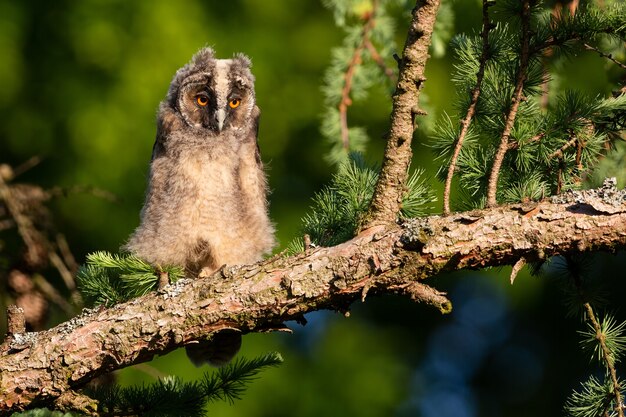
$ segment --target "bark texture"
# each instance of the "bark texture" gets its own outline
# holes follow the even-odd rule
[[[388,136],[382,167],[369,210],[363,221],[364,228],[393,222],[400,211],[402,200],[406,192],[407,175],[412,156],[411,144],[414,131],[416,127],[414,122],[415,116],[424,113],[419,107],[419,95],[425,81],[425,66],[429,56],[428,52],[440,2],[439,0],[424,0],[418,2],[412,13],[413,18],[407,36],[402,57],[399,61],[399,78],[393,97],[393,105],[390,130]]]
[[[86,311],[80,316],[49,330],[35,333],[12,333],[0,347],[0,414],[36,406],[91,409],[96,406],[75,391],[97,376],[110,371],[146,361],[224,329],[235,329],[244,333],[284,329],[284,320],[301,320],[305,313],[321,309],[332,309],[345,312],[356,299],[364,300],[368,294],[401,293],[449,312],[450,306],[444,295],[420,282],[442,271],[514,264],[521,258],[532,261],[559,254],[596,250],[615,250],[626,246],[626,207],[623,193],[603,188],[593,192],[567,195],[551,202],[511,205],[478,211],[410,220],[401,225],[377,226],[366,230],[353,239],[335,247],[315,249],[292,257],[276,257],[255,265],[224,268],[207,279],[184,280],[138,299],[106,309]]]

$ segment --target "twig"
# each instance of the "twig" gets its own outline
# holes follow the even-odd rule
[[[412,139],[415,128],[414,123],[415,115],[420,113],[419,102],[420,91],[426,79],[424,75],[426,62],[429,57],[428,50],[439,6],[441,0],[418,0],[416,6],[412,12],[412,18],[402,56],[399,65],[400,69],[397,86],[393,98],[393,108],[391,118],[391,125],[387,141],[382,167],[370,206],[360,228],[362,229],[395,221],[400,210],[412,155],[411,146]]]
[[[578,141],[578,137],[574,136],[569,140],[560,148],[552,153],[548,156],[548,159],[552,159],[556,157],[561,158],[563,157],[563,152],[572,146]]]
[[[17,177],[31,169],[41,163],[42,159],[40,156],[33,156],[23,163],[16,167],[13,171],[11,180],[12,179]]]
[[[620,417],[624,417],[624,413],[620,389],[620,385],[618,381],[613,359],[611,353],[611,352],[606,343],[606,337],[602,330],[601,325],[596,318],[591,305],[587,301],[584,305],[588,317],[596,332],[596,337],[601,347],[604,362],[610,374],[613,387],[613,393],[615,397],[617,415]]]
[[[164,372],[163,372],[155,367],[144,363],[134,365],[134,369],[135,369],[155,379],[162,379],[168,376],[168,374]]]
[[[391,81],[395,83],[397,79],[395,72],[391,68],[387,66],[383,59],[378,52],[378,51],[369,38],[368,36],[365,40],[365,45],[366,49],[370,52],[371,58],[376,62],[379,67],[383,72]]]
[[[48,253],[48,258],[51,264],[56,268],[63,280],[67,288],[71,294],[71,298],[77,306],[81,306],[83,302],[82,297],[80,293],[77,289],[76,284],[74,277],[74,273],[70,271],[69,267],[55,251],[51,250]],[[72,310],[76,310],[73,307]]]
[[[419,282],[415,282],[410,284],[399,287],[398,292],[409,297],[414,301],[428,304],[436,308],[443,314],[449,314],[452,310],[452,303],[446,296],[446,292],[441,292],[425,284]],[[393,290],[393,287],[389,288]]]
[[[97,187],[89,186],[84,186],[76,185],[69,187],[53,187],[47,190],[46,190],[48,198],[62,196],[64,197],[70,194],[78,194],[80,193],[89,194],[107,201],[114,202],[119,202],[118,196],[111,192],[106,190],[101,189]]]
[[[524,257],[520,257],[517,262],[513,265],[510,277],[510,281],[511,285],[513,285],[517,276],[521,270],[527,263],[526,259]]]
[[[46,299],[51,301],[60,307],[68,317],[74,316],[76,313],[76,308],[66,301],[65,297],[62,296],[57,289],[46,280],[43,276],[35,273],[32,277],[33,282],[37,288],[41,293],[45,295]]]
[[[350,151],[349,130],[347,118],[347,111],[352,102],[350,95],[352,88],[352,83],[355,71],[362,61],[362,53],[368,39],[370,30],[374,27],[375,17],[376,10],[378,6],[378,1],[374,1],[371,12],[366,15],[360,43],[355,49],[344,76],[344,84],[341,95],[341,100],[339,104],[340,128],[343,147],[346,152]]]
[[[3,200],[8,211],[17,226],[18,232],[27,247],[27,256],[30,262],[37,262],[40,257],[40,245],[37,238],[38,231],[34,227],[30,218],[22,213],[18,204],[14,198],[11,189],[5,180],[4,176],[0,174],[0,200]]]
[[[544,131],[536,135],[529,139],[526,143],[530,143],[537,142],[544,138],[547,134],[548,133]],[[517,142],[512,142],[514,143],[509,143],[508,148],[509,150],[518,149],[519,147],[519,143]]]
[[[509,146],[508,143],[518,111],[519,106],[523,99],[522,94],[525,81],[530,60],[529,41],[530,35],[530,7],[529,0],[524,0],[522,5],[521,26],[521,48],[520,65],[517,77],[516,84],[511,101],[511,106],[507,114],[505,121],[504,129],[501,136],[500,143],[495,155],[487,186],[487,207],[493,207],[497,205],[497,192],[498,180],[503,161]]]
[[[73,274],[78,270],[79,266],[76,260],[69,247],[67,240],[64,235],[60,233],[56,235],[56,240],[57,246],[65,264]]]
[[[75,282],[72,274],[69,270],[67,266],[56,252],[52,251],[49,251],[48,256],[51,264],[56,268],[63,280],[65,285],[70,291],[74,291],[76,288]]]
[[[611,54],[607,54],[595,47],[586,43],[582,43],[585,48],[585,49],[597,52],[601,57],[608,59],[617,65],[621,68],[626,70],[626,64],[623,63],[613,58]]]
[[[453,176],[456,169],[456,164],[466,135],[475,112],[478,99],[480,95],[482,82],[487,59],[488,59],[489,39],[489,32],[492,27],[489,16],[488,8],[494,4],[491,0],[483,0],[483,6],[482,11],[483,15],[482,32],[482,50],[479,64],[479,68],[476,77],[476,83],[471,93],[471,101],[465,116],[461,122],[461,131],[455,142],[454,151],[449,163],[447,175],[444,188],[443,205],[443,215],[450,215],[450,193]]]
[[[166,286],[170,284],[169,272],[163,270],[159,267],[157,268],[157,272],[158,278],[157,287],[159,290],[163,290]]]
[[[577,168],[577,169],[581,170],[583,169],[582,162],[582,151],[584,144],[582,140],[577,140],[576,143],[576,154],[575,161]]]

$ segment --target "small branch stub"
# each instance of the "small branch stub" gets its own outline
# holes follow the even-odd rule
[[[24,310],[16,305],[10,305],[7,309],[7,333],[9,336],[26,332]]]
[[[157,285],[159,290],[161,290],[170,284],[169,275],[168,271],[164,271],[159,269],[158,272],[158,281]]]
[[[310,235],[306,234],[304,234],[303,239],[304,248],[305,252],[309,252],[312,246]]]
[[[510,282],[512,286],[518,274],[521,270],[526,264],[527,262],[525,258],[521,257],[513,266],[510,277]]]

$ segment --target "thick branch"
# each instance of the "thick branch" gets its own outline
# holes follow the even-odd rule
[[[405,186],[407,178],[407,173],[412,157],[411,145],[414,128],[414,117],[422,113],[418,105],[420,90],[425,80],[425,65],[429,56],[428,51],[439,5],[441,0],[419,0],[412,13],[413,17],[405,45],[402,57],[399,62],[400,69],[398,81],[393,98],[393,108],[391,118],[391,125],[389,133],[382,167],[369,210],[364,219],[363,228],[394,222],[400,210],[402,199],[405,193]]]
[[[78,390],[93,378],[110,371],[146,361],[227,328],[238,329],[245,333],[284,328],[284,321],[301,319],[304,313],[321,309],[331,309],[345,312],[351,303],[370,294],[399,293],[436,305],[443,310],[450,309],[445,296],[419,281],[443,271],[513,264],[522,257],[530,262],[554,255],[594,250],[613,250],[626,246],[626,207],[623,194],[604,188],[595,194],[567,194],[559,197],[561,204],[542,202],[529,211],[519,204],[442,217],[436,216],[410,221],[401,226],[393,224],[371,228],[349,241],[334,247],[317,249],[289,258],[276,257],[259,264],[221,269],[208,279],[186,280],[135,300],[106,309],[91,311],[45,332],[12,334],[0,347],[0,414],[35,406],[51,405],[66,392]]]

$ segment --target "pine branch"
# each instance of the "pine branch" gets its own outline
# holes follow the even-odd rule
[[[219,369],[212,374],[205,374],[203,384],[204,394],[209,401],[220,400],[225,400],[231,403],[240,398],[247,384],[257,377],[259,372],[268,367],[275,367],[283,362],[281,355],[277,353],[272,353],[250,360],[240,358],[227,366]]]
[[[370,228],[351,240],[333,247],[312,249],[307,253],[287,258],[276,257],[258,264],[224,268],[211,277],[197,280],[181,279],[174,284],[122,304],[91,311],[47,331],[35,333],[23,333],[18,330],[0,346],[0,414],[22,410],[32,405],[51,406],[64,394],[80,388],[90,380],[106,372],[146,361],[227,328],[234,328],[246,333],[285,328],[282,322],[301,319],[303,314],[320,309],[346,311],[351,303],[370,294],[401,293],[416,300],[434,304],[443,311],[449,310],[450,304],[443,294],[425,285],[422,281],[442,271],[514,264],[521,256],[532,263],[557,254],[573,254],[595,250],[615,250],[626,246],[626,192],[602,189],[566,194],[539,204],[530,213],[518,205],[504,206],[443,217],[437,216],[409,220],[401,226],[394,224]]]
[[[621,68],[626,70],[626,64],[623,63],[617,60],[610,54],[606,54],[597,48],[587,43],[583,43],[583,46],[588,50],[595,51],[599,55],[604,58],[608,59],[617,65]]]
[[[454,151],[449,163],[447,175],[444,187],[443,204],[443,215],[450,215],[450,193],[453,176],[456,169],[457,161],[466,135],[475,112],[478,99],[480,95],[482,82],[484,74],[486,63],[488,59],[489,39],[489,32],[492,28],[492,24],[489,18],[489,8],[496,3],[492,0],[483,0],[483,5],[482,9],[483,19],[481,36],[483,42],[481,56],[479,60],[479,68],[476,77],[476,83],[471,93],[471,101],[465,116],[461,122],[461,130],[455,142]]]
[[[355,49],[344,75],[344,85],[341,94],[341,99],[339,105],[340,127],[342,144],[346,153],[350,152],[350,145],[349,130],[347,116],[347,112],[348,108],[352,103],[350,96],[353,78],[357,67],[361,64],[362,54],[367,42],[369,42],[370,31],[374,27],[376,14],[378,6],[378,1],[374,0],[371,11],[364,17],[364,23],[360,41],[358,45]]]
[[[331,246],[345,241],[355,236],[356,232],[371,201],[378,175],[378,169],[367,165],[361,156],[357,154],[352,154],[349,160],[341,163],[338,168],[338,172],[334,175],[330,183],[314,196],[309,212],[302,220],[303,225],[301,233],[309,237],[309,248],[312,243],[319,246]],[[411,175],[407,183],[407,192],[403,199],[400,217],[405,218],[416,217],[425,215],[429,204],[436,200],[430,188],[426,185],[422,176],[423,170],[417,169]],[[302,248],[302,241],[298,238],[288,249],[288,254],[294,254],[306,249],[306,244]]]
[[[559,159],[563,158],[563,153],[569,148],[579,142],[579,140],[577,136],[573,135],[573,137],[566,142],[558,149],[551,153],[548,157],[548,159],[559,158]]]
[[[522,95],[530,61],[529,40],[530,42],[530,0],[524,0],[522,5],[521,24],[521,47],[520,62],[518,70],[516,83],[512,98],[510,107],[505,118],[504,129],[501,136],[499,145],[495,155],[489,177],[487,188],[487,207],[493,207],[497,205],[497,193],[498,181],[503,161],[509,146],[509,140],[517,114],[519,106],[522,100]]]
[[[395,221],[400,210],[412,154],[411,145],[415,125],[414,116],[425,113],[419,108],[419,94],[425,80],[424,72],[428,56],[428,48],[430,44],[437,13],[440,5],[440,0],[418,0],[416,5],[412,12],[412,19],[402,57],[399,63],[400,70],[396,90],[393,96],[393,108],[391,118],[391,125],[387,141],[382,167],[371,204],[363,225],[363,229],[373,226]]]
[[[86,390],[87,394],[98,402],[97,415],[100,417],[130,416],[143,415],[156,415],[165,417],[188,416],[204,416],[206,403],[218,400],[225,400],[231,403],[240,398],[246,387],[265,368],[276,366],[283,362],[282,357],[277,353],[272,353],[250,360],[241,358],[225,367],[205,373],[201,382],[183,382],[175,377],[166,377],[150,385],[123,387],[116,385],[91,388]]]
[[[624,410],[620,390],[621,388],[619,384],[615,367],[615,362],[614,355],[608,347],[605,334],[599,321],[597,320],[592,307],[589,303],[584,303],[584,307],[587,314],[587,318],[592,324],[595,331],[595,336],[601,348],[603,361],[609,373],[612,383],[613,393],[615,400],[617,413],[619,417],[624,417]]]
[[[383,72],[392,82],[396,83],[396,75],[394,71],[389,67],[386,64],[378,51],[371,41],[368,36],[364,41],[365,48],[369,51],[370,55],[372,58]]]
[[[586,382],[582,384],[583,388],[581,392],[574,392],[568,399],[565,409],[570,417],[610,417],[615,415],[610,412],[614,396],[612,391],[613,387],[610,381],[606,380],[602,383],[592,375]]]

